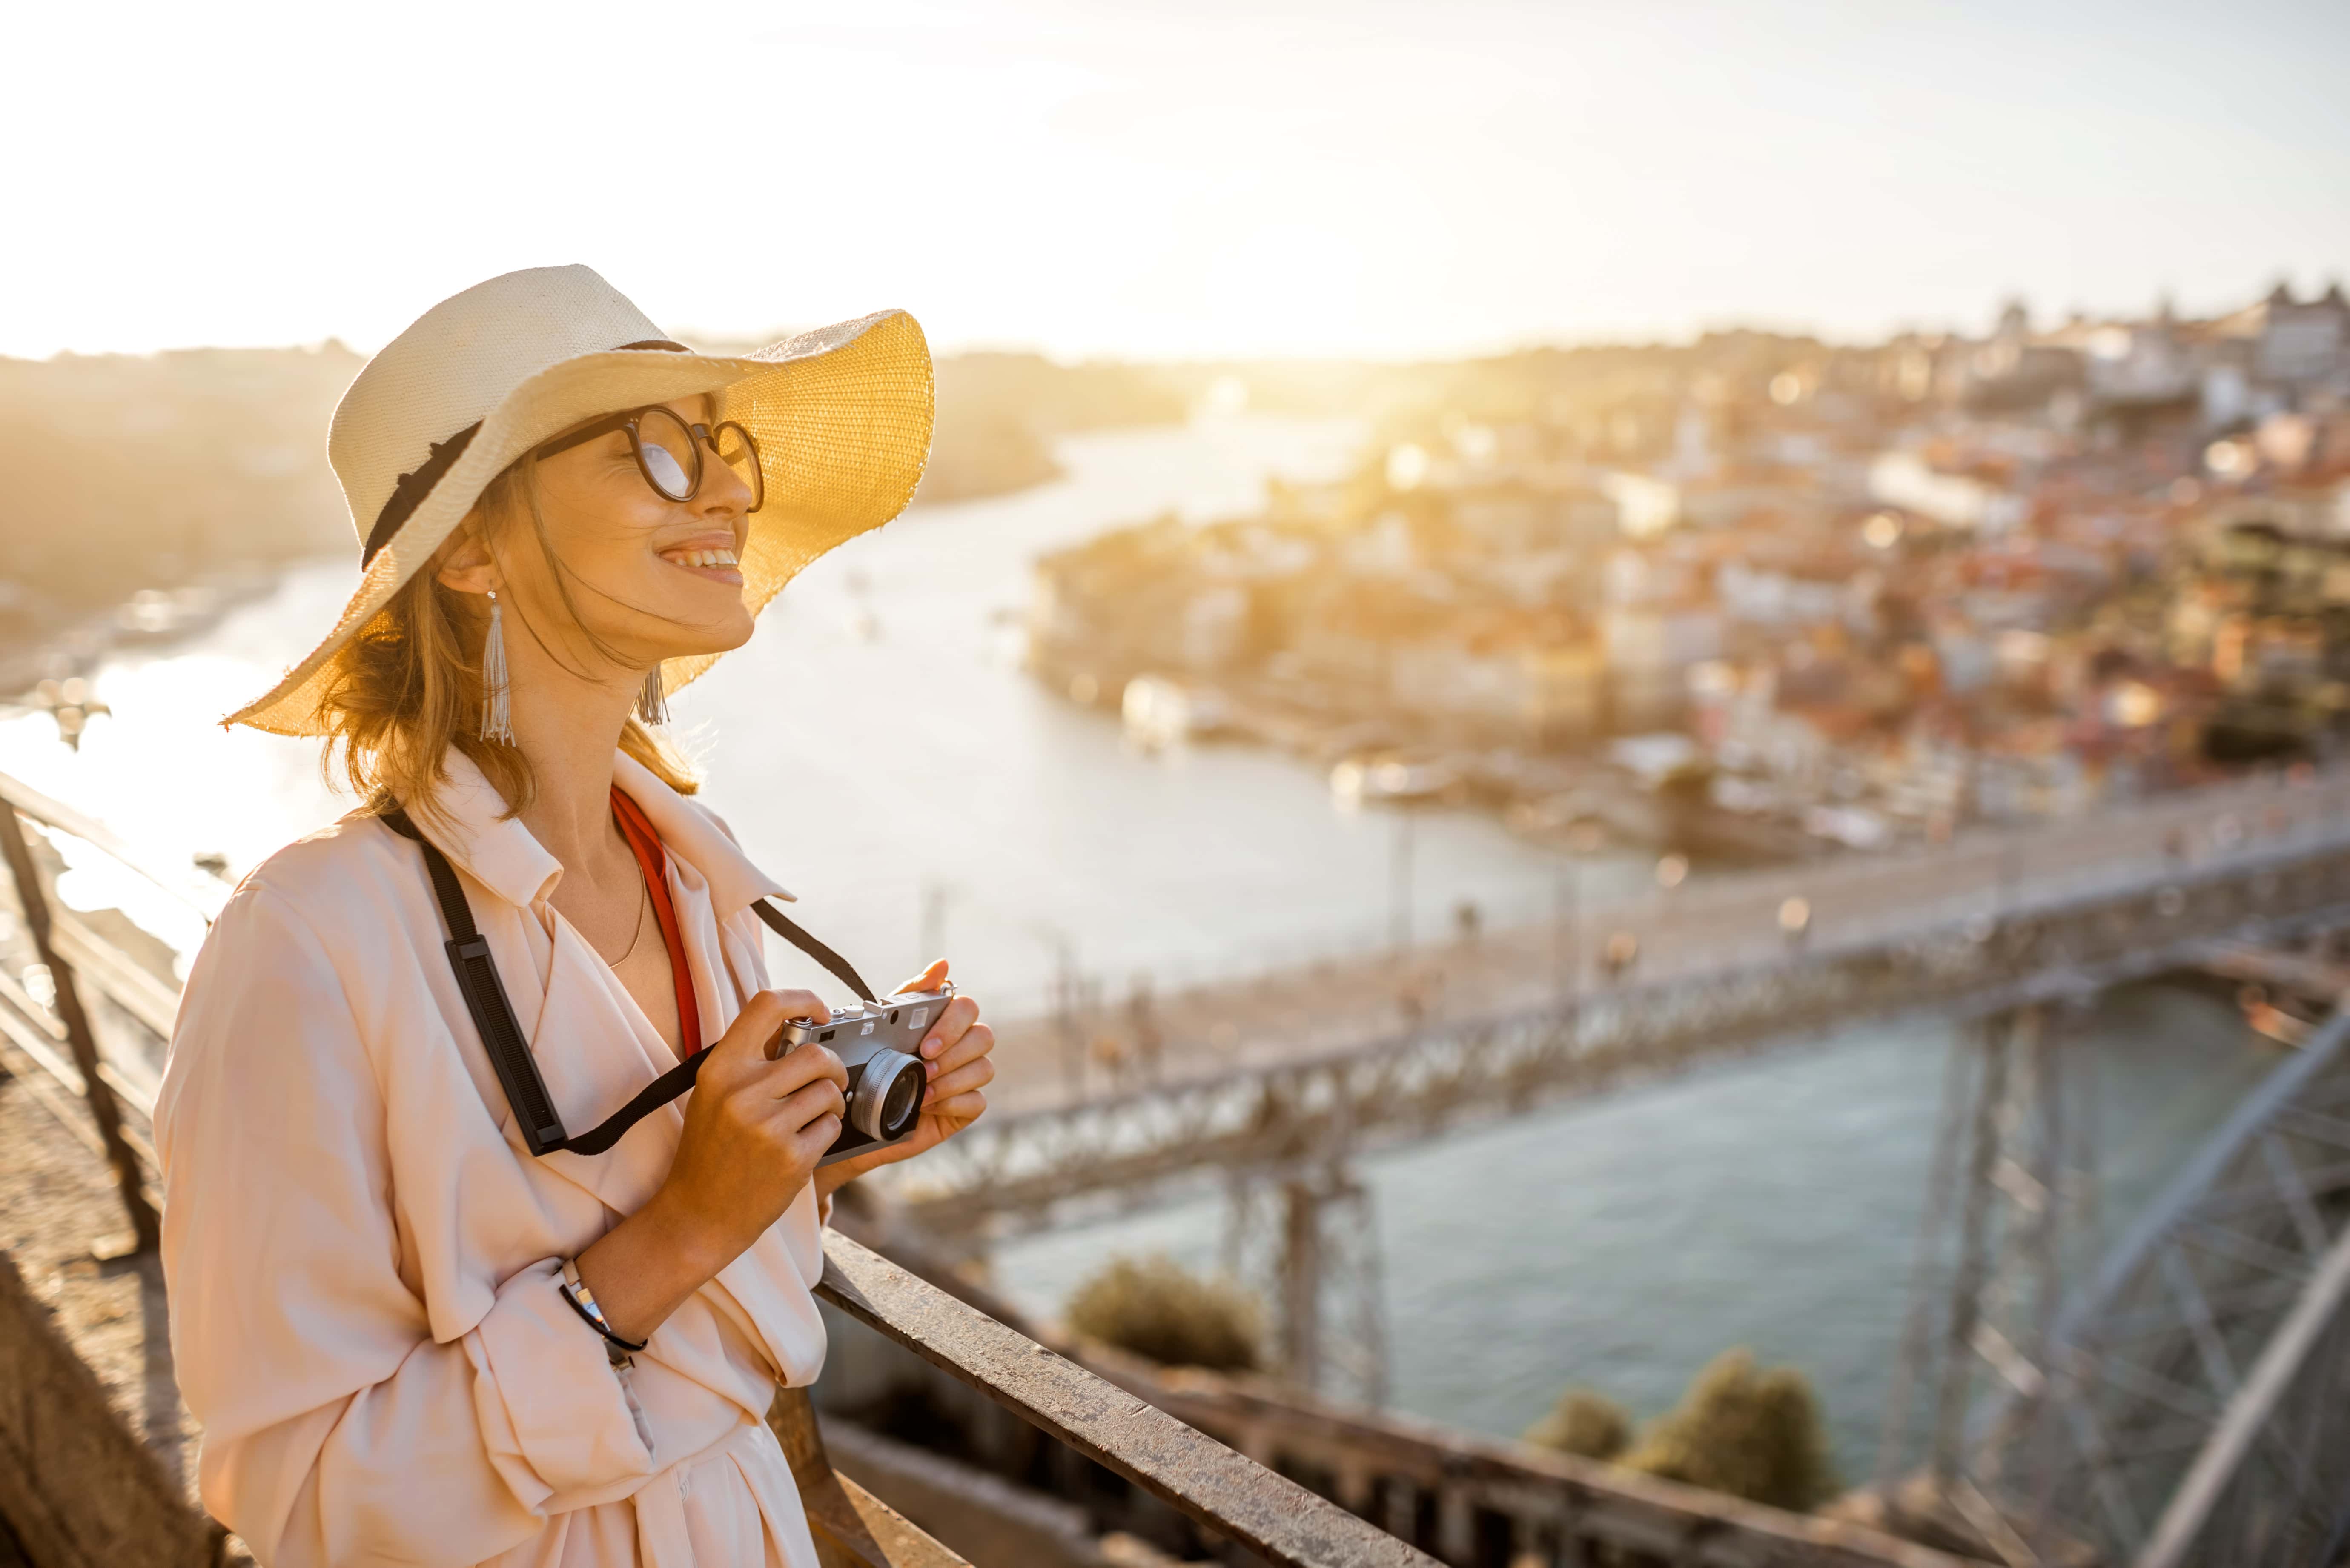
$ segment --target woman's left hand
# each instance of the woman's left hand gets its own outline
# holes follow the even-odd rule
[[[926,1152],[968,1127],[986,1109],[984,1087],[995,1076],[991,1054],[995,1041],[991,1027],[979,1021],[979,1003],[967,994],[953,997],[919,1045],[929,1076],[924,1106],[916,1130],[901,1141],[827,1167],[819,1174],[819,1187],[827,1191],[864,1172]],[[924,972],[897,988],[899,992],[935,991],[948,977],[948,961],[935,961]]]

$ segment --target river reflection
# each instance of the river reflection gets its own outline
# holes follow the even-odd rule
[[[1045,694],[1018,669],[1017,620],[1037,553],[1169,509],[1198,520],[1252,509],[1267,474],[1330,475],[1350,461],[1360,432],[1346,424],[1249,418],[1068,442],[1066,480],[1013,498],[917,512],[818,562],[770,608],[755,639],[677,701],[679,718],[711,774],[709,794],[756,858],[801,895],[798,917],[867,969],[893,980],[938,950],[999,1012],[1033,1006],[1065,961],[1117,987],[1370,943],[1394,919],[1395,838],[1388,820],[1340,812],[1316,773],[1285,757],[1230,747],[1150,757],[1127,748],[1112,718]],[[1934,1029],[1868,1032],[1374,1159],[1397,1404],[1423,1416],[1513,1434],[1576,1381],[1654,1415],[1717,1350],[1742,1342],[1816,1378],[1848,1479],[1862,1479],[1901,1312],[1945,1035]],[[289,573],[276,591],[182,649],[113,658],[96,677],[112,712],[70,753],[44,717],[0,722],[0,767],[85,808],[163,858],[218,851],[237,872],[348,805],[319,776],[316,744],[218,729],[216,717],[260,689],[333,618],[355,575],[339,560]],[[2267,1065],[2227,1008],[2190,993],[2147,988],[2113,1000],[2092,1027],[2106,1059],[2104,1147],[2110,1229]],[[1412,861],[1410,920],[1430,933],[1465,899],[1499,920],[1548,908],[1562,867],[1477,815],[1437,813],[1419,821]],[[1045,1314],[1109,1252],[1158,1247],[1211,1262],[1216,1213],[1196,1205],[1003,1248],[996,1262],[1009,1292]],[[64,896],[85,907],[116,902],[193,940],[188,915],[78,860]],[[1647,876],[1646,857],[1623,854],[1586,868],[1586,897],[1629,889]]]

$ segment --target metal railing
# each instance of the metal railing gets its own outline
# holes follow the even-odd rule
[[[46,1004],[27,992],[20,978],[10,975],[0,991],[20,1019],[0,1018],[0,1029],[23,1051],[85,1104],[119,1190],[130,1230],[126,1244],[100,1244],[104,1251],[152,1251],[160,1243],[160,1215],[145,1182],[154,1164],[151,1144],[135,1139],[124,1126],[124,1099],[150,1124],[154,1107],[151,1076],[126,1073],[120,1063],[107,1060],[84,1001],[76,962],[88,965],[98,990],[136,992],[142,1008],[154,1001],[147,987],[131,986],[122,971],[137,970],[130,961],[109,962],[103,945],[70,917],[59,918],[40,872],[26,820],[80,838],[136,869],[145,870],[129,850],[100,827],[16,781],[0,776],[0,855],[5,855],[24,926],[50,995]],[[61,1044],[70,1053],[70,1066],[54,1053]],[[159,1019],[168,1036],[169,1016]]]

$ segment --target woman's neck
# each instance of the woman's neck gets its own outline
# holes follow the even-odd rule
[[[552,668],[527,672],[516,668],[511,690],[511,720],[516,744],[530,763],[536,792],[519,817],[539,843],[569,870],[587,871],[616,851],[626,852],[612,822],[610,800],[618,743],[636,699],[636,688],[615,682],[589,681]]]

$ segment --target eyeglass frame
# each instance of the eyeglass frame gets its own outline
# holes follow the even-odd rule
[[[718,435],[731,427],[741,438],[751,458],[757,486],[754,504],[745,510],[752,514],[762,510],[764,501],[764,479],[762,452],[754,437],[737,421],[724,421],[713,425],[688,421],[663,404],[650,404],[616,413],[532,449],[533,459],[549,458],[611,432],[625,431],[629,441],[631,453],[641,476],[658,496],[681,504],[698,494],[703,472],[702,447],[716,454]],[[686,494],[673,497],[658,483],[646,461],[638,421],[655,410],[684,427],[689,434],[692,466]]]

